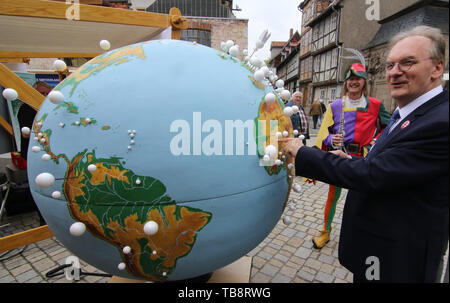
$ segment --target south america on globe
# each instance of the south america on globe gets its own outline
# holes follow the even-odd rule
[[[154,40],[109,51],[91,60],[72,73],[54,89],[64,95],[64,101],[57,104],[46,98],[34,120],[28,157],[28,173],[31,191],[40,211],[56,238],[76,256],[101,270],[120,277],[156,281],[173,281],[192,278],[217,270],[235,261],[253,249],[270,233],[281,217],[291,188],[293,171],[291,160],[282,154],[283,143],[277,144],[281,132],[293,137],[291,119],[283,113],[284,105],[280,97],[266,101],[267,94],[276,93],[268,81],[255,79],[252,67],[227,53],[194,43],[174,40]]]

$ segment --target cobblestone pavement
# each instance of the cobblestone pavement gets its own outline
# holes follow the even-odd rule
[[[315,185],[302,182],[301,177],[296,177],[294,181],[302,186],[303,190],[299,193],[291,191],[287,207],[284,214],[291,218],[291,223],[287,226],[281,219],[270,234],[255,248],[246,255],[252,256],[252,262],[250,282],[255,283],[345,283],[352,282],[352,274],[340,265],[337,257],[340,228],[344,203],[347,191],[343,189],[336,211],[330,240],[325,247],[319,250],[313,248],[312,237],[317,235],[323,224],[323,212],[328,192],[328,185],[320,182]],[[0,283],[18,282],[71,283],[64,275],[46,278],[46,273],[60,265],[65,264],[66,258],[72,254],[55,238],[51,238],[28,245],[22,253],[15,256],[18,250],[0,254],[0,259],[7,259],[0,262]],[[39,217],[35,212],[4,218],[0,226],[9,222],[8,226],[0,228],[0,237],[15,233],[39,226]],[[78,283],[103,283],[108,281],[109,277],[87,276],[82,276]],[[102,273],[101,271],[80,260],[81,270],[90,273]],[[308,145],[312,145],[315,137],[308,141]],[[313,136],[316,131],[312,130]]]
[[[281,219],[265,240],[248,254],[252,259],[251,277],[250,282],[260,283],[265,282],[295,283],[299,282],[322,282],[329,283],[340,282],[344,283],[352,281],[352,275],[340,265],[337,259],[337,248],[343,203],[338,203],[330,242],[320,251],[312,248],[312,238],[322,226],[323,218],[323,210],[329,185],[319,182],[315,185],[301,183],[301,178],[297,177],[295,182],[302,184],[303,191],[299,194],[292,191],[287,205],[295,205],[295,210],[286,209],[285,214],[291,218],[292,224],[285,225]],[[7,259],[0,262],[0,283],[19,282],[36,283],[34,282],[64,283],[71,282],[63,275],[46,279],[46,273],[60,265],[65,264],[66,258],[72,254],[55,238],[51,238],[28,245],[22,253],[15,256],[21,249],[0,254],[0,259]],[[36,212],[32,212],[4,218],[0,225],[10,223],[7,226],[0,228],[0,237],[26,230],[39,226],[39,218]],[[109,281],[107,277],[89,276],[82,276],[79,282],[100,283]],[[102,273],[101,271],[80,260],[82,271],[92,273]],[[346,197],[343,193],[341,200]]]

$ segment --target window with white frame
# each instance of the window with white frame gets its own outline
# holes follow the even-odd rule
[[[339,49],[335,48],[329,51],[314,56],[313,82],[322,82],[327,81],[336,80],[337,74],[338,50]]]
[[[316,51],[328,46],[330,44],[336,42],[337,35],[336,35],[337,17],[335,13],[332,14],[321,21],[313,27],[312,44],[312,51]]]

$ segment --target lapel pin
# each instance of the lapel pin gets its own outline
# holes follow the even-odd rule
[[[407,121],[406,121],[402,124],[401,129],[403,129],[409,126],[410,122],[408,119]]]

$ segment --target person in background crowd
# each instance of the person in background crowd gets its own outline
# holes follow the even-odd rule
[[[386,111],[381,101],[372,97],[367,96],[367,75],[365,67],[359,63],[353,63],[346,74],[343,90],[343,97],[331,103],[325,113],[326,113],[318,134],[315,145],[324,150],[329,150],[342,149],[352,156],[365,156],[372,145],[381,132],[388,123],[391,115]],[[314,247],[318,249],[322,248],[330,239],[331,227],[337,205],[342,189],[330,183],[328,197],[324,212],[324,227],[320,232],[320,236],[313,238]]]
[[[292,100],[287,103],[285,107],[296,105],[299,109],[298,113],[292,115],[291,117],[291,121],[293,126],[293,130],[297,130],[299,134],[295,137],[301,136],[299,135],[304,135],[303,143],[306,145],[306,139],[310,139],[309,131],[308,120],[304,109],[302,105],[303,95],[301,92],[297,91],[292,96]]]
[[[320,104],[316,99],[312,104],[311,107],[310,111],[310,115],[312,115],[313,119],[313,128],[316,130],[319,117],[322,115],[322,108]]]

